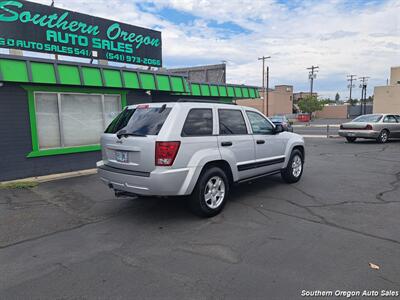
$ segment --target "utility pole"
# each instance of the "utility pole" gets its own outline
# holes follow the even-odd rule
[[[354,78],[358,75],[347,75],[347,81],[349,81],[350,82],[348,86],[350,92],[349,93],[349,101],[352,106],[352,88],[356,86],[353,84]]]
[[[271,58],[271,56],[261,56],[263,57],[259,57],[258,60],[262,60],[262,81],[263,99],[263,113],[266,114],[267,114],[267,109],[268,105],[266,96],[265,85],[265,60]]]
[[[266,78],[267,76],[266,89],[266,115],[268,118],[269,114],[269,66],[267,66],[267,73]]]
[[[365,76],[361,77],[358,79],[362,82],[361,83],[359,87],[362,89],[361,94],[361,114],[365,114],[366,112],[366,100],[367,82],[369,77]]]
[[[318,72],[319,66],[313,66],[313,65],[310,67],[306,69],[308,70],[312,70],[309,73],[309,78],[311,82],[310,83],[310,95],[312,98],[313,92],[313,82],[316,77],[316,73]]]

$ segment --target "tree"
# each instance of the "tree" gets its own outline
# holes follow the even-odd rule
[[[322,110],[322,109],[324,105],[321,101],[318,100],[316,96],[308,96],[299,101],[298,105],[300,109],[302,112],[310,114],[310,118],[313,112]]]
[[[335,100],[337,104],[338,103],[340,99],[340,96],[338,92],[337,92],[335,96]]]
[[[348,100],[348,103],[352,106],[356,105],[359,101],[357,100],[359,99],[350,99],[352,100]]]
[[[331,98],[324,98],[326,99],[322,99],[318,100],[324,105],[327,105],[336,103],[335,101],[330,99]]]

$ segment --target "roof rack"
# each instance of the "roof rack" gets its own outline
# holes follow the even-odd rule
[[[216,103],[221,104],[236,105],[236,103],[229,103],[221,101],[215,100],[199,99],[181,98],[176,101],[178,102],[188,102],[205,103]]]

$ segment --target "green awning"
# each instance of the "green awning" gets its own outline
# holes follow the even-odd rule
[[[0,81],[6,82],[76,86],[110,88],[137,89],[144,90],[159,91],[192,96],[228,98],[258,98],[259,96],[257,88],[251,86],[227,84],[215,84],[192,82],[188,81],[186,77],[159,71],[156,72],[138,69],[123,68],[61,61],[38,59],[33,59],[25,57],[13,57],[5,55],[0,55]]]

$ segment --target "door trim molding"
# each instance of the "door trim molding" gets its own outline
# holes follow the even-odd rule
[[[260,160],[255,162],[242,164],[237,166],[238,171],[244,171],[246,170],[258,168],[272,165],[282,163],[285,161],[285,157],[283,156],[281,157],[277,157],[270,159],[266,159]]]

